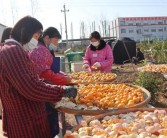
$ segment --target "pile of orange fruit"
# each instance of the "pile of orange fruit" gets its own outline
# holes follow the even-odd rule
[[[143,101],[144,100],[143,93],[141,89],[137,88],[124,84],[90,84],[86,86],[80,86],[78,89],[78,93],[76,99],[75,97],[75,102],[78,104],[84,104],[88,107],[90,108],[94,106],[98,107],[100,109],[118,108],[125,108],[134,106],[135,104]]]
[[[82,83],[88,83],[97,82],[101,82],[110,81],[116,78],[117,76],[116,74],[112,73],[103,73],[99,71],[100,72],[87,72],[81,71],[83,72],[75,72],[70,75],[71,79],[72,78],[71,82],[74,83],[79,83],[77,84]]]
[[[141,71],[145,71],[156,72],[167,73],[167,64],[157,64],[159,65],[152,64],[148,64],[150,65],[146,65],[137,69],[140,71],[141,69]]]

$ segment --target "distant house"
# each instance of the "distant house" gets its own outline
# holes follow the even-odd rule
[[[0,39],[1,41],[2,34],[4,30],[6,27],[6,26],[0,23]]]

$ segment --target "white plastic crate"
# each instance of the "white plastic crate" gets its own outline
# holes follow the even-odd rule
[[[74,62],[76,63],[71,63],[71,70],[72,72],[76,72],[83,71],[82,65],[83,67],[83,62]]]

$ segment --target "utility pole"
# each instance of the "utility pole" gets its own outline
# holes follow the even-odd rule
[[[67,26],[66,16],[66,12],[69,12],[69,10],[66,10],[65,3],[63,7],[64,9],[60,11],[63,12],[64,12],[65,24],[65,28],[66,40],[66,44],[68,47],[68,39]]]

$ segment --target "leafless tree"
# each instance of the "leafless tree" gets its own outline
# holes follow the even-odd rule
[[[13,24],[14,26],[15,21],[17,18],[18,17],[17,4],[15,0],[10,0],[11,11]]]
[[[3,3],[3,1],[1,1],[1,13],[0,13],[3,19],[3,24],[6,24],[6,20],[5,16],[4,12],[5,14]]]
[[[106,20],[101,20],[100,23],[100,25],[102,29],[101,28],[101,33],[103,36],[104,37],[110,36],[110,25],[108,21]]]
[[[80,38],[85,38],[85,32],[86,30],[84,21],[82,21],[80,27]]]
[[[38,6],[38,1],[36,0],[30,0],[31,6],[31,15],[34,16],[36,12],[39,7]]]
[[[111,29],[110,26],[110,22],[106,20],[101,20],[98,22],[99,21],[94,21],[90,22],[87,24],[83,21],[81,22],[80,29],[80,38],[84,38],[88,36],[89,36],[89,34],[96,30],[98,30],[101,35],[101,36],[106,37],[110,37],[111,31],[110,33]],[[87,27],[88,29],[88,30],[86,29]]]

